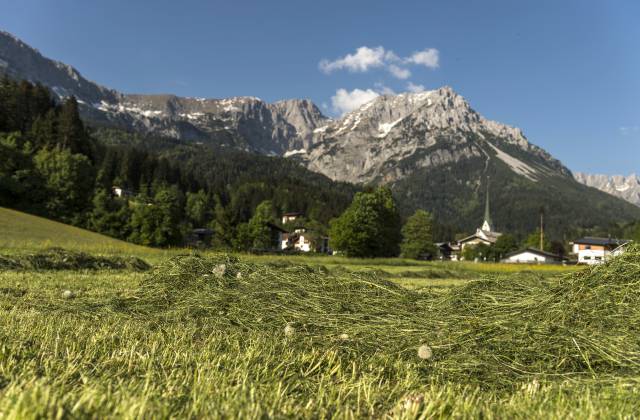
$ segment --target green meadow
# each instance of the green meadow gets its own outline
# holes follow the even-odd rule
[[[605,265],[596,268],[431,262],[397,259],[363,260],[338,257],[233,255],[185,250],[157,250],[140,247],[15,211],[0,209],[0,417],[9,419],[40,418],[566,418],[634,418],[639,416],[640,348],[640,254],[636,248]],[[149,264],[131,263],[134,257]]]

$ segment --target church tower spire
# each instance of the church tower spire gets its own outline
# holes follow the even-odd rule
[[[489,183],[489,177],[487,177],[487,184],[486,197],[485,206],[484,219],[483,224],[481,229],[485,231],[492,232],[493,230],[493,224],[491,219],[490,210],[490,206]]]

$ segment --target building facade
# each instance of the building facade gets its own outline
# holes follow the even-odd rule
[[[563,262],[563,258],[559,255],[533,248],[527,248],[525,249],[507,254],[501,261],[505,263],[542,264],[558,264]]]
[[[614,251],[620,253],[624,250],[624,246],[630,241],[626,240],[610,238],[594,237],[583,237],[572,242],[572,253],[577,256],[578,263],[591,265],[603,263],[609,258],[614,256]]]

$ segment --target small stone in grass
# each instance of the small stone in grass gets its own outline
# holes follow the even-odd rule
[[[226,265],[224,264],[219,264],[221,265],[217,265],[213,270],[213,274],[218,277],[222,277],[225,275],[226,271]]]
[[[349,335],[345,333],[344,333],[340,335],[339,338],[344,341],[344,340],[348,340],[349,339]]]
[[[71,291],[70,290],[66,290],[62,293],[62,297],[65,299],[71,299],[75,298],[75,294]]]
[[[243,276],[241,272],[239,272],[236,274],[236,278],[239,279],[239,280],[243,278]]]
[[[288,323],[285,327],[284,330],[285,336],[290,337],[294,335],[295,333],[295,329],[292,324]]]
[[[432,350],[428,345],[424,344],[418,348],[418,358],[426,360],[431,358],[433,354]]]
[[[417,406],[421,405],[424,401],[424,397],[425,396],[417,394],[419,395],[410,395],[404,398],[402,402],[402,408],[405,410],[411,410]]]

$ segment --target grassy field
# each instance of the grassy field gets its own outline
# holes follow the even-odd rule
[[[102,254],[133,255],[158,260],[171,254],[170,252],[139,246],[102,235],[93,232],[18,211],[0,207],[0,249],[4,253],[13,253],[30,252],[55,247],[65,248],[79,251]]]
[[[601,268],[590,268],[423,262],[403,260],[354,260],[336,257],[191,255],[181,250],[166,252],[137,247],[80,230],[0,209],[0,253],[16,261],[47,261],[47,269],[0,268],[0,418],[148,418],[289,417],[300,418],[632,418],[640,416],[640,308],[640,253],[633,251]],[[48,260],[38,253],[51,245],[108,257],[138,256],[155,265],[152,271],[100,269],[84,264],[88,256],[58,254]],[[69,271],[70,260],[79,267]],[[7,240],[8,231],[18,236]]]

